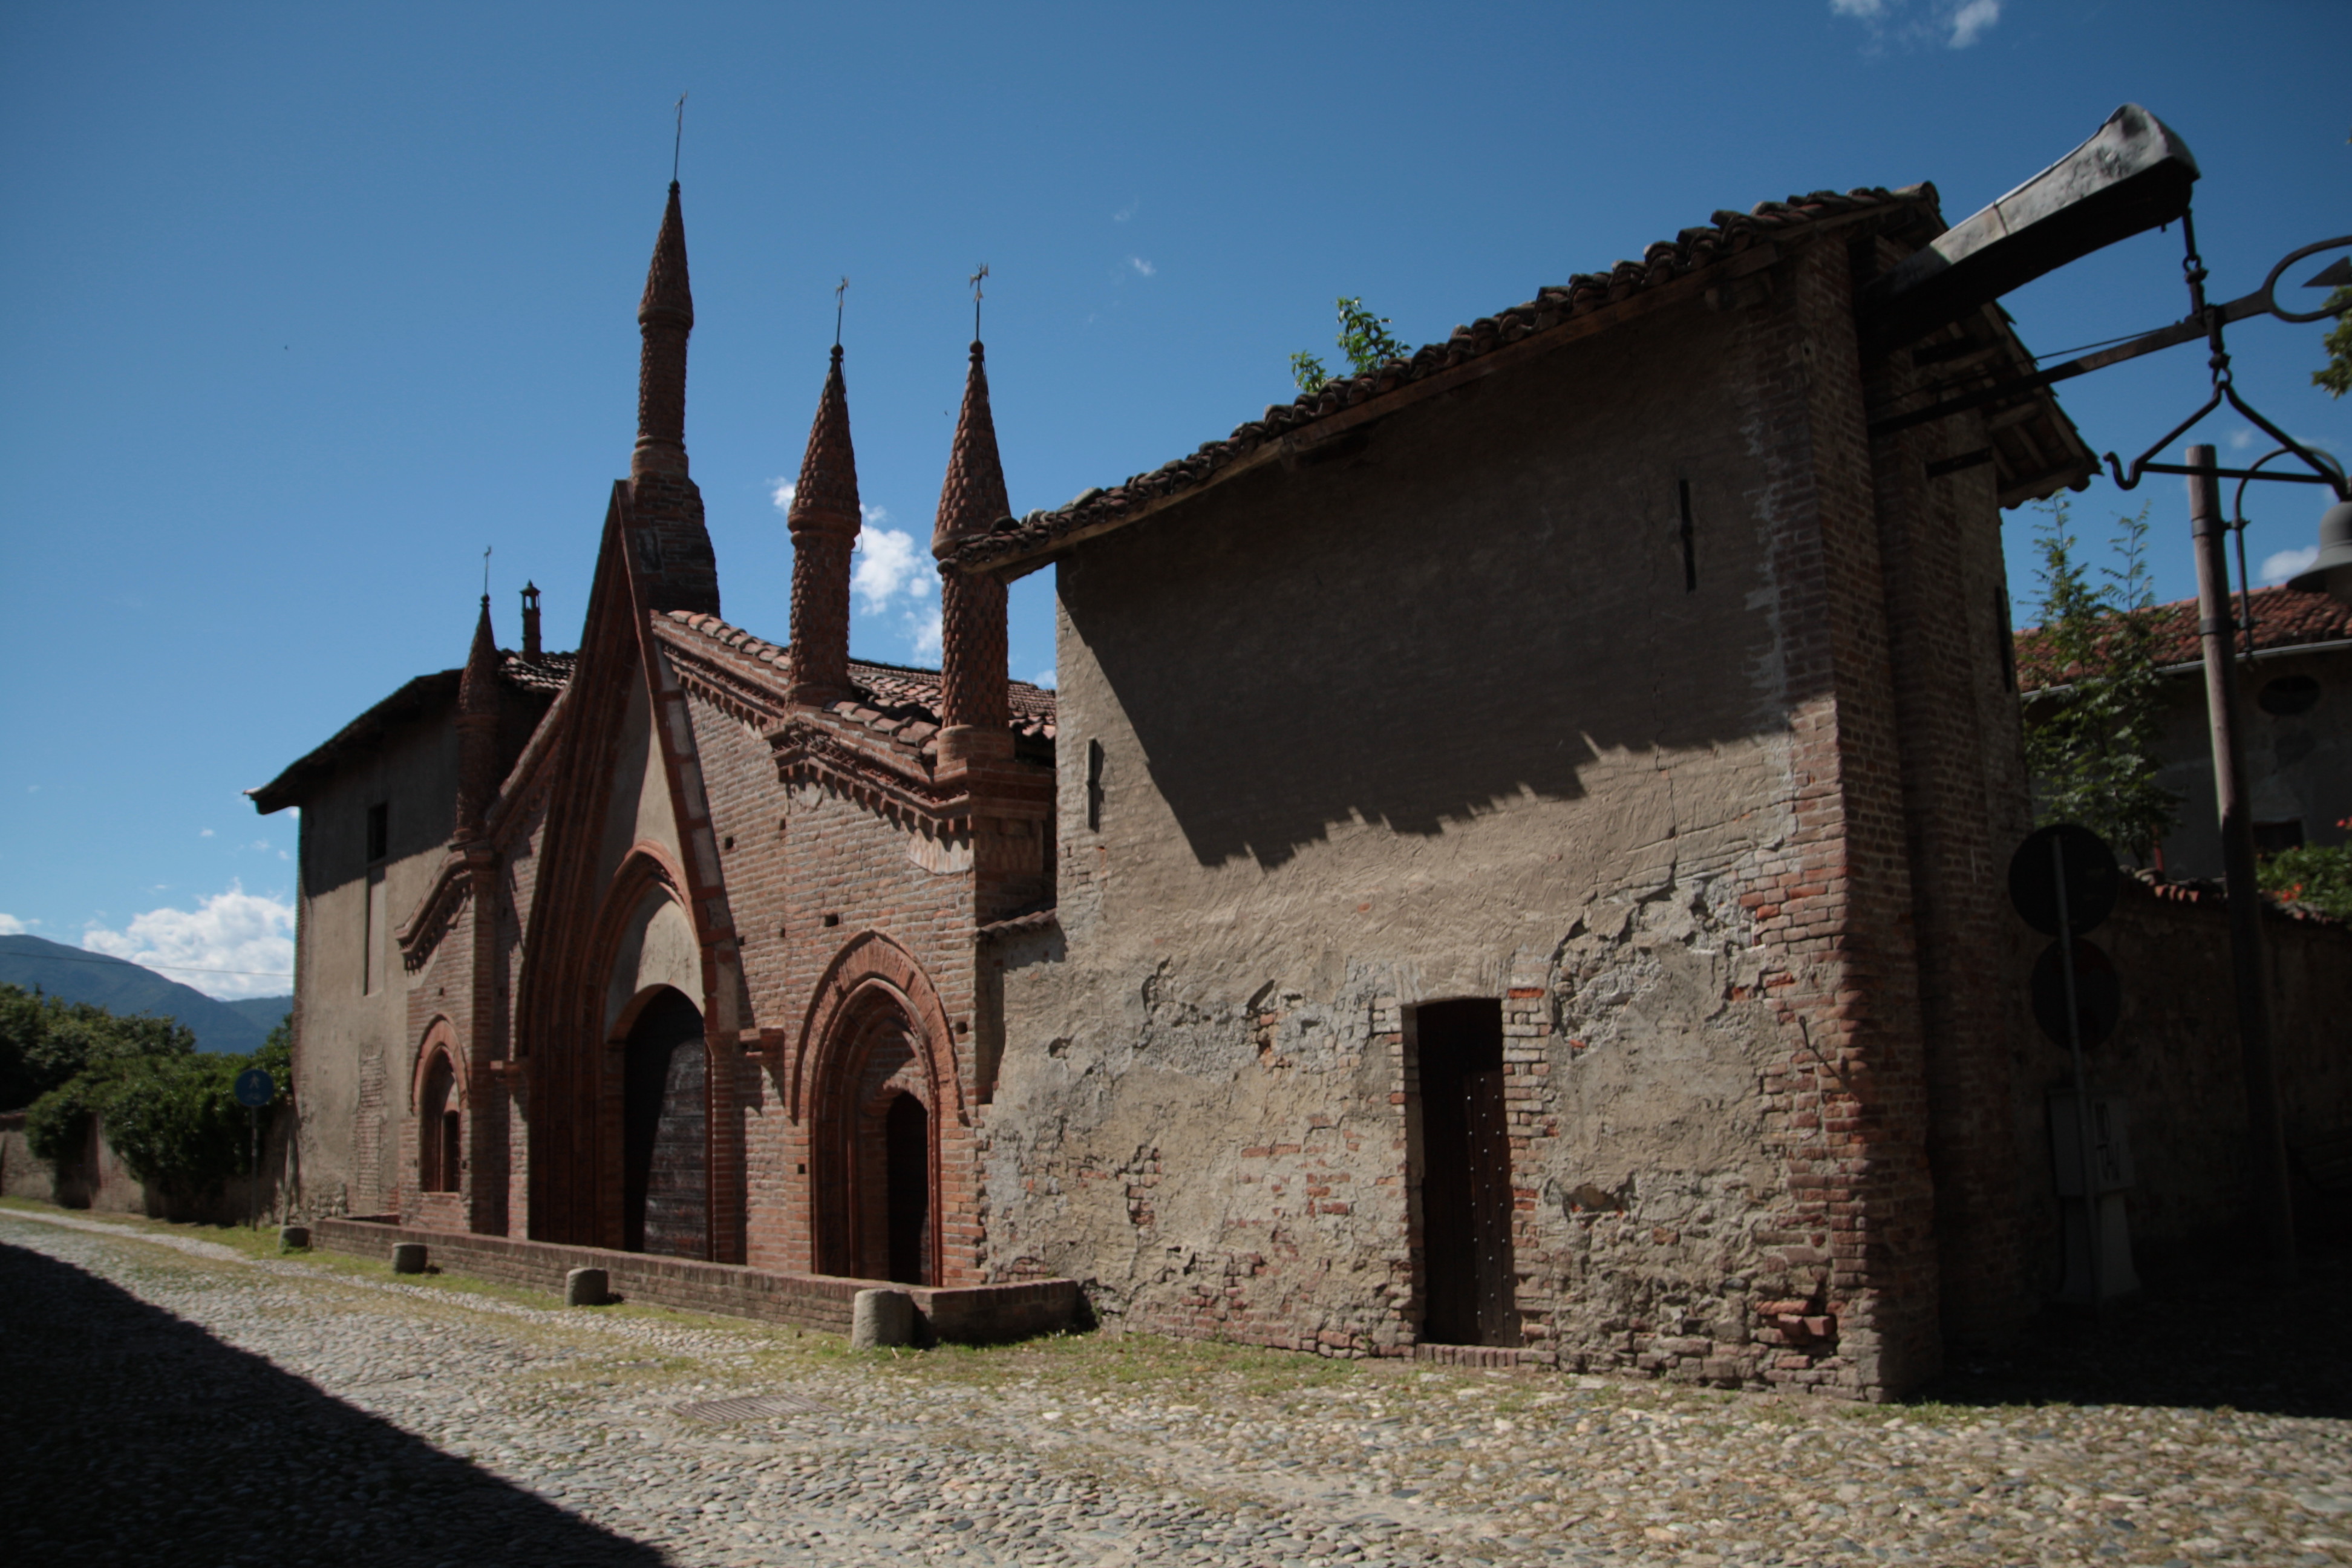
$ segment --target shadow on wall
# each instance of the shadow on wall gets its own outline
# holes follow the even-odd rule
[[[1640,366],[1596,346],[1573,385],[1491,386],[1384,422],[1345,458],[1295,474],[1272,465],[1227,482],[1201,500],[1072,553],[1056,569],[1061,604],[1140,742],[1143,765],[1204,866],[1246,858],[1272,867],[1353,820],[1425,836],[1523,798],[1580,798],[1589,764],[1652,769],[1655,748],[1693,749],[1780,731],[1794,701],[1773,661],[1775,590],[1762,574],[1751,462],[1669,448],[1655,432],[1738,423],[1732,400],[1698,363],[1675,368],[1698,343],[1657,344]],[[1669,831],[1630,802],[1622,827],[1636,843]],[[1121,758],[1112,752],[1105,781],[1115,806]]]
[[[2209,1247],[2141,1258],[2142,1297],[2111,1309],[2105,1322],[2053,1307],[1999,1351],[1955,1353],[1944,1376],[1916,1395],[1921,1401],[1969,1405],[2053,1404],[2217,1408],[2340,1420],[2352,1416],[2352,1360],[2314,1348],[2315,1326],[2338,1320],[2347,1289],[2352,1287],[2352,1249],[2337,1240],[2305,1244],[2297,1284],[2283,1288],[2268,1283],[2262,1258],[2238,1247]]]
[[[89,1563],[220,1563],[436,1564],[445,1563],[656,1566],[658,1551],[594,1527],[361,1411],[77,1268],[18,1247],[0,1246],[0,1508],[20,1562]]]

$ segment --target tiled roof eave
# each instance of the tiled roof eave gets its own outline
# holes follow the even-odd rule
[[[1712,223],[1649,247],[1640,262],[1622,261],[1606,274],[1581,275],[1529,300],[1458,330],[1448,339],[1360,375],[1336,379],[1317,394],[1269,407],[1264,416],[1154,471],[1051,511],[1003,521],[946,557],[955,569],[1017,577],[1044,565],[1063,549],[1151,516],[1207,486],[1316,445],[1463,383],[1499,371],[1647,313],[1703,296],[1709,289],[1779,260],[1784,243],[1808,243],[1833,230],[1868,220],[1917,230],[1923,239],[1944,228],[1932,185],[1895,191],[1820,192],[1739,213],[1717,213]]]

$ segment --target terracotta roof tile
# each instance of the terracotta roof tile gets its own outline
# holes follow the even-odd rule
[[[2249,598],[2257,649],[2276,648],[2352,639],[2352,605],[2326,593],[2300,591],[2282,586],[2254,590]],[[2154,657],[2159,668],[2193,663],[2201,659],[2197,600],[2189,598],[2158,606]],[[2085,672],[2078,666],[2058,668],[2055,655],[2039,627],[2029,627],[2016,634],[2016,665],[2020,688],[2029,691],[2065,683]],[[2238,646],[2243,647],[2243,632],[2239,633]]]
[[[1190,454],[1106,489],[1091,489],[1060,509],[1000,520],[990,531],[939,552],[968,570],[1042,548],[1061,536],[1113,521],[1119,513],[1195,486],[1222,468],[1266,443],[1366,400],[1444,371],[1746,251],[1783,233],[1849,214],[1879,211],[1908,216],[1919,226],[1922,241],[1944,230],[1934,186],[1926,184],[1895,191],[1881,188],[1818,192],[1759,205],[1748,212],[1717,211],[1709,225],[1683,229],[1675,239],[1648,246],[1640,261],[1622,260],[1606,273],[1572,275],[1566,284],[1540,289],[1534,299],[1455,329],[1448,338],[1359,375],[1335,378],[1318,391],[1266,408],[1263,415]]]
[[[852,659],[846,668],[858,697],[833,704],[829,710],[906,745],[927,747],[939,729],[941,677],[936,670],[877,664]],[[676,609],[656,615],[656,626],[674,633],[691,632],[716,647],[728,648],[757,664],[770,667],[775,673],[756,672],[774,684],[780,702],[789,681],[790,646],[768,643],[715,616]],[[1017,734],[1051,740],[1055,736],[1055,693],[1023,680],[1008,682],[1013,727]]]

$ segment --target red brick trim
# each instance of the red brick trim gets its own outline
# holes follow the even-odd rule
[[[911,1022],[933,1086],[934,1114],[951,1099],[956,1122],[969,1127],[971,1119],[950,1018],[929,975],[910,952],[884,933],[868,930],[852,938],[837,953],[816,985],[795,1047],[781,1075],[790,1096],[790,1112],[795,1121],[803,1121],[817,1101],[819,1082],[836,1065],[833,1058],[848,1032],[839,1026],[862,1013],[876,991],[887,995]]]
[[[466,1054],[459,1048],[454,1026],[446,1015],[436,1015],[420,1039],[411,1074],[409,1109],[413,1118],[421,1105],[424,1086],[436,1051],[446,1056],[451,1067],[457,1108],[462,1110],[471,1110],[472,1099]]]

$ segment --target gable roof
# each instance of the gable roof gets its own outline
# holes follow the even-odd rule
[[[1223,474],[1386,414],[1415,383],[1433,391],[1499,366],[1475,363],[1537,338],[1526,352],[1537,352],[1668,300],[1656,291],[1703,274],[1721,282],[1761,269],[1780,258],[1775,242],[1868,219],[1906,243],[1922,246],[1947,229],[1932,184],[1895,190],[1821,191],[1759,205],[1748,212],[1717,211],[1708,223],[1647,247],[1639,261],[1621,260],[1607,273],[1572,275],[1565,285],[1541,288],[1535,298],[1456,329],[1446,340],[1360,374],[1333,378],[1318,391],[1276,405],[1191,454],[1108,489],[1089,489],[1061,508],[1006,519],[941,555],[965,572],[1019,565],[1025,572],[1061,548],[1132,521]],[[2098,465],[2047,387],[2022,392],[1985,409],[2003,507],[2079,487]],[[2030,374],[2034,363],[1999,308],[1989,305],[1947,331],[1978,340],[1990,364],[1981,370],[2002,377]]]
[[[2256,589],[2249,596],[2248,611],[2254,625],[2254,645],[2258,652],[2352,640],[2352,605],[2327,594],[2280,586]],[[2153,660],[2159,668],[2174,668],[2201,662],[2198,600],[2189,598],[2155,606]],[[2032,691],[2063,685],[2089,672],[2078,664],[2060,668],[2056,653],[2040,626],[2018,631],[2015,639],[2017,678],[2021,690]],[[2242,627],[2233,641],[2242,650]],[[2239,612],[2232,595],[2232,616]]]
[[[299,804],[350,761],[378,747],[394,729],[456,705],[464,671],[454,668],[416,677],[354,719],[323,743],[288,766],[268,784],[245,792],[263,815]],[[548,697],[562,692],[571,678],[577,656],[571,653],[549,653],[531,662],[520,654],[501,650],[499,675],[506,685],[534,696]]]
[[[942,700],[940,671],[851,659],[846,667],[855,695],[827,706],[826,712],[933,757]],[[774,717],[783,714],[791,684],[791,647],[767,642],[713,616],[670,610],[652,616],[653,630],[667,644],[691,653],[723,657],[739,680],[756,685]],[[1056,694],[1026,681],[1008,680],[1009,705],[1015,736],[1050,741],[1055,736]]]

